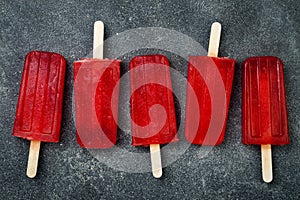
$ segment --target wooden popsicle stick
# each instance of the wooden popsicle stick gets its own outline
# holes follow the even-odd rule
[[[208,56],[211,57],[218,57],[219,46],[221,34],[221,24],[218,22],[214,22],[211,27],[210,40],[209,39]]]
[[[262,169],[262,173],[263,179],[266,183],[270,183],[271,182],[273,178],[272,165],[272,157],[271,144],[264,144],[266,145],[261,145],[261,151]]]
[[[27,176],[30,178],[34,178],[36,176],[38,163],[40,147],[41,141],[31,141],[30,144],[29,154],[27,168]]]
[[[94,30],[93,47],[93,58],[96,58],[103,59],[103,51],[104,33],[104,25],[102,21],[96,21],[94,24]]]
[[[160,145],[158,144],[150,144],[150,151],[151,159],[152,173],[155,178],[160,178],[162,175],[162,167],[161,160]]]

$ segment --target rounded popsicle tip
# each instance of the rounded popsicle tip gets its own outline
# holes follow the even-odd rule
[[[155,178],[160,178],[162,175],[162,169],[158,169],[156,170],[152,170],[152,173]]]
[[[94,27],[97,27],[95,26],[100,27],[104,27],[104,23],[101,21],[97,21],[94,23]]]
[[[271,176],[263,176],[263,178],[264,182],[269,183],[273,180],[273,177]]]
[[[150,144],[150,153],[152,169],[152,173],[155,178],[160,178],[162,175],[162,170],[161,157],[160,148],[160,144]]]
[[[34,140],[30,142],[29,156],[28,159],[27,169],[27,173],[26,173],[29,178],[34,178],[36,176],[37,172],[38,162],[40,147],[40,141],[36,141]]]
[[[262,168],[262,175],[264,182],[269,183],[271,182],[273,178],[272,161],[272,154],[271,145],[269,144],[263,144],[265,145],[261,145],[261,150]]]
[[[104,31],[104,23],[101,21],[96,21],[94,24],[94,33],[93,50],[93,58],[96,58],[103,59],[103,49]]]
[[[221,25],[219,22],[215,22],[212,24],[212,28],[219,29],[221,29],[222,26]]]
[[[34,178],[36,175],[36,171],[31,171],[27,170],[27,175],[26,173],[27,177],[32,178]]]
[[[211,57],[218,57],[219,46],[220,42],[221,34],[221,24],[218,22],[214,22],[211,27],[211,31],[209,43],[208,52],[208,56]]]

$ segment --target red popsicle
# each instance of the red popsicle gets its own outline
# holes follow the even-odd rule
[[[185,134],[186,139],[191,143],[201,145],[206,145],[213,146],[221,144],[223,142],[226,128],[226,123],[227,119],[233,80],[235,63],[235,60],[227,58],[217,58],[221,31],[221,25],[216,22],[212,24],[208,56],[189,56],[188,73],[188,82],[191,87],[187,87],[186,119]],[[223,105],[214,107],[219,111],[218,115],[222,115],[223,112],[225,117],[218,119],[214,117],[212,112],[213,106],[212,98],[213,94],[215,99],[224,101]],[[221,85],[225,90],[225,95],[224,91],[220,90]],[[199,113],[195,112],[199,107]],[[195,97],[191,96],[195,92]],[[215,123],[221,123],[219,126]],[[208,130],[213,127],[212,131]],[[210,87],[207,86],[210,82]]]
[[[25,60],[17,107],[13,133],[13,136],[15,136],[31,140],[27,172],[28,177],[33,178],[36,174],[39,150],[41,141],[46,142],[59,142],[62,113],[62,107],[65,71],[66,65],[65,59],[60,55],[56,53],[37,51],[33,51],[28,53]]]
[[[99,59],[95,58],[93,59],[85,59],[74,62],[74,77],[75,83],[74,87],[75,93],[75,102],[76,116],[77,140],[80,146],[84,148],[110,148],[116,143],[117,135],[117,125],[114,119],[114,115],[117,116],[117,110],[118,106],[114,106],[114,110],[112,110],[111,106],[113,95],[113,89],[117,86],[120,75],[120,60]],[[118,96],[117,95],[114,100],[117,104],[118,100]]]
[[[263,178],[265,182],[271,182],[273,177],[272,174],[271,145],[284,145],[289,143],[287,115],[284,83],[283,70],[283,64],[279,58],[270,56],[266,56],[264,57],[255,57],[249,58],[244,62],[243,69],[243,129],[243,135],[242,139],[244,144],[252,144],[261,145]]]
[[[177,134],[175,109],[171,83],[169,61],[164,55],[146,55],[144,56],[138,56],[133,58],[130,63],[130,86],[132,94],[130,100],[132,124],[132,146],[150,146],[153,174],[157,179],[162,175],[161,166],[159,145],[178,141]]]
[[[104,26],[102,21],[96,21],[94,27],[94,47],[93,58],[87,58],[74,62],[74,84],[75,100],[76,122],[76,128],[77,130],[76,135],[78,143],[81,147],[90,149],[105,148],[110,148],[116,143],[117,137],[117,124],[114,118],[118,116],[118,95],[119,84],[118,82],[120,78],[120,60],[115,60],[103,59],[103,36]],[[116,90],[114,94],[118,94],[117,95],[112,95],[114,90]]]

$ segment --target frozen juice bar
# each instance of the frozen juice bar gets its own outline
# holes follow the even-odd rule
[[[102,21],[96,21],[94,24],[93,58],[85,58],[78,61],[74,62],[74,83],[76,126],[76,136],[78,144],[83,148],[96,149],[110,148],[116,143],[117,137],[117,130],[118,104],[119,85],[120,73],[120,60],[112,59],[103,59],[104,25]]]
[[[132,95],[131,96],[130,101],[132,124],[132,146],[148,146],[151,144],[165,144],[170,142],[174,142],[178,140],[177,135],[176,119],[174,106],[174,102],[171,83],[169,61],[164,55],[145,55],[134,57],[130,62],[130,86]],[[162,106],[164,110],[163,112],[161,109],[155,110],[156,105]]]
[[[203,56],[189,56],[188,73],[188,83],[192,86],[187,88],[186,122],[185,135],[186,139],[191,143],[201,145],[212,145],[212,146],[221,144],[223,142],[226,128],[226,124],[231,93],[234,74],[235,60],[227,58],[223,58]],[[225,91],[226,95],[226,104],[224,108],[223,107],[220,109],[225,109],[226,114],[225,119],[223,123],[221,131],[210,132],[213,134],[207,134],[212,118],[212,108],[211,95],[214,94],[213,88],[220,87],[220,84],[224,84]],[[198,104],[191,103],[191,92],[195,92]],[[207,81],[209,79],[214,82],[214,86],[209,90],[206,84],[205,80]],[[199,107],[200,118],[194,114],[197,108],[195,106]],[[221,77],[221,82],[217,82],[216,76],[218,72]],[[200,71],[204,73],[200,74]],[[225,98],[224,96],[221,97]]]
[[[30,146],[27,169],[27,176],[33,178],[36,176],[38,161],[40,146],[41,141],[46,142],[59,142],[60,136],[60,130],[62,115],[63,92],[64,88],[64,82],[66,63],[65,59],[60,55],[56,53],[37,51],[33,51],[27,54],[24,65],[19,95],[13,132],[13,136],[24,138],[31,141]]]
[[[266,56],[264,57],[255,57],[249,58],[244,62],[243,69],[243,95],[242,118],[242,129],[243,131],[242,140],[244,144],[250,144],[261,145],[262,175],[264,181],[268,183],[272,181],[273,177],[272,162],[272,156],[271,145],[284,145],[289,143],[287,116],[284,82],[283,71],[283,65],[280,59],[276,57]]]
[[[110,148],[116,143],[117,137],[117,123],[115,119],[118,115],[118,95],[119,87],[118,82],[120,78],[120,60],[116,60],[92,58],[87,58],[74,62],[74,85],[75,99],[76,127],[77,131],[76,134],[78,143],[81,147],[94,149],[97,148]],[[114,91],[116,95],[112,95]]]
[[[242,139],[244,144],[254,144],[259,145],[263,144],[280,145],[284,145],[289,143],[288,127],[284,81],[283,72],[283,65],[279,58],[267,56],[265,57],[255,57],[249,58],[244,62],[243,71],[243,135]]]
[[[208,56],[190,56],[188,66],[188,82],[186,104],[186,115],[185,136],[188,141],[193,144],[202,145],[213,146],[221,144],[223,142],[226,128],[226,124],[234,74],[235,63],[235,59],[223,58],[217,57],[221,32],[221,24],[217,22],[212,24],[208,52]],[[213,115],[213,110],[219,116]]]
[[[13,135],[30,140],[34,140],[46,142],[59,142],[62,113],[62,107],[64,84],[64,80],[66,64],[65,60],[60,54],[54,53],[37,51],[33,51],[27,54],[25,61],[21,83],[13,132]]]

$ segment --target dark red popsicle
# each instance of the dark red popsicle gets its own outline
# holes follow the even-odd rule
[[[273,180],[272,159],[272,154],[271,145],[284,145],[289,143],[288,127],[287,116],[286,103],[282,62],[279,58],[270,56],[266,56],[262,57],[255,57],[249,58],[244,62],[243,69],[243,95],[242,118],[242,129],[243,131],[242,140],[244,144],[252,144],[261,145],[262,175],[264,181],[268,183]]]
[[[59,142],[60,136],[60,130],[62,114],[63,93],[64,87],[64,81],[66,62],[62,56],[56,53],[37,51],[33,51],[27,54],[24,65],[19,95],[13,132],[13,136],[24,138],[30,140],[30,145],[27,169],[27,176],[30,178],[35,178],[37,171],[38,161],[41,141],[46,142]]]
[[[37,51],[33,51],[28,53],[25,60],[19,95],[13,132],[14,136],[25,138],[29,140],[35,140],[47,142],[59,142],[62,113],[62,105],[64,85],[64,80],[66,64],[65,59],[60,55],[56,53]]]
[[[288,127],[284,81],[283,72],[283,64],[279,58],[270,56],[263,57],[255,57],[249,58],[244,62],[243,71],[243,111],[242,115],[243,119],[243,135],[242,139],[244,144],[254,144],[259,145],[263,144],[284,145],[289,143]]]

